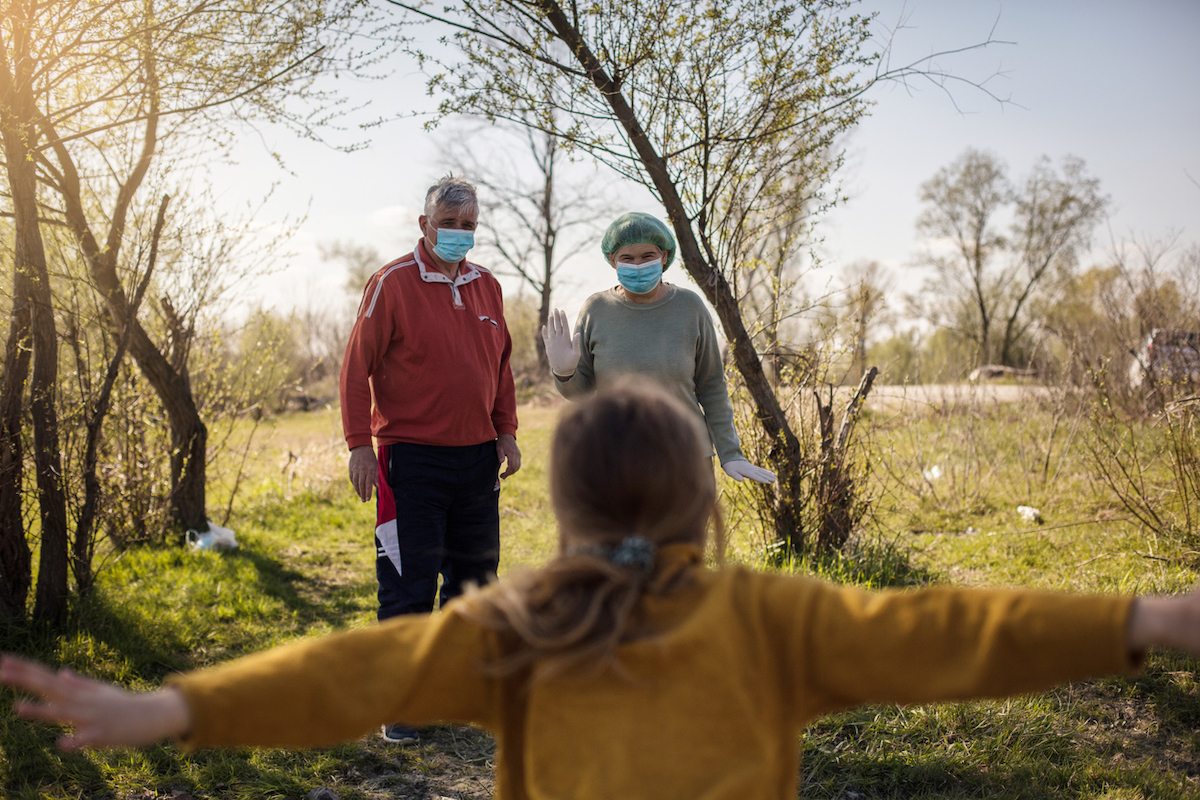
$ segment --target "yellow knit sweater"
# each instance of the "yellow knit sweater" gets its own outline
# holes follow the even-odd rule
[[[703,569],[695,548],[665,547],[656,576],[688,569],[693,580],[667,596],[646,595],[642,617],[658,635],[619,648],[619,668],[584,677],[526,681],[527,675],[498,678],[479,668],[503,655],[502,637],[466,619],[453,604],[435,616],[404,616],[370,628],[302,642],[171,680],[185,694],[193,715],[193,728],[182,744],[189,749],[224,745],[315,746],[352,739],[397,718],[415,726],[436,721],[478,724],[497,736],[496,795],[503,800],[588,798],[720,799],[795,798],[798,772],[798,736],[805,725],[822,714],[868,702],[905,703],[1011,695],[1100,674],[1134,672],[1138,665],[1124,643],[1130,598],[936,588],[912,592],[870,593],[795,576],[767,575],[740,568]]]

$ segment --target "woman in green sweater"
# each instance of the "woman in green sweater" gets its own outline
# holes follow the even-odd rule
[[[659,381],[702,415],[724,472],[737,481],[747,478],[764,483],[775,482],[775,473],[749,463],[741,451],[726,385],[718,338],[709,314],[700,297],[693,292],[661,281],[661,276],[674,260],[677,245],[668,226],[650,214],[634,211],[621,216],[608,227],[600,244],[603,254],[617,275],[618,286],[590,296],[583,307],[573,336],[563,311],[555,309],[541,332],[556,386],[563,396],[575,400],[628,374],[642,374]]]
[[[625,385],[581,401],[566,413],[555,434],[550,459],[550,493],[560,527],[560,553],[547,564],[459,598],[432,616],[408,615],[361,629],[301,642],[170,679],[166,689],[140,694],[7,655],[0,664],[0,679],[43,698],[14,705],[21,716],[75,726],[59,743],[64,748],[146,744],[172,736],[186,749],[219,746],[318,746],[363,736],[389,720],[461,722],[483,726],[497,737],[495,796],[500,799],[788,800],[796,797],[801,730],[819,715],[864,703],[915,703],[1031,692],[1094,675],[1136,672],[1146,648],[1162,644],[1200,655],[1200,593],[1162,599],[933,588],[920,591],[871,593],[799,576],[757,573],[744,568],[706,569],[702,559],[710,525],[721,533],[707,438],[694,412],[657,386]]]

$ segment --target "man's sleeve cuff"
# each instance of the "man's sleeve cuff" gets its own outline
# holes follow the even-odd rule
[[[353,449],[362,446],[373,446],[373,438],[368,434],[367,436],[362,436],[346,437],[348,449]]]

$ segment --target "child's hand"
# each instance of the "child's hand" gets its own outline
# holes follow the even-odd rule
[[[138,746],[185,734],[190,729],[190,711],[182,694],[173,688],[147,693],[130,692],[114,685],[81,676],[68,669],[55,671],[33,661],[5,654],[0,661],[0,681],[42,698],[43,702],[18,701],[14,706],[15,713],[22,717],[73,726],[76,732],[58,739],[59,747],[64,750],[121,745]]]
[[[1130,651],[1143,652],[1152,647],[1169,647],[1200,658],[1200,590],[1185,595],[1169,597],[1141,597],[1136,600],[1129,618],[1127,638]]]

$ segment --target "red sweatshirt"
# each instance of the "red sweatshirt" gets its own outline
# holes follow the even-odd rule
[[[401,442],[447,446],[475,445],[517,430],[515,391],[509,364],[511,340],[503,315],[503,302],[500,284],[489,271],[464,260],[454,281],[438,271],[422,240],[414,252],[383,267],[369,280],[347,347],[340,378],[341,407],[345,439],[350,448],[372,444],[372,435],[382,444]]]

